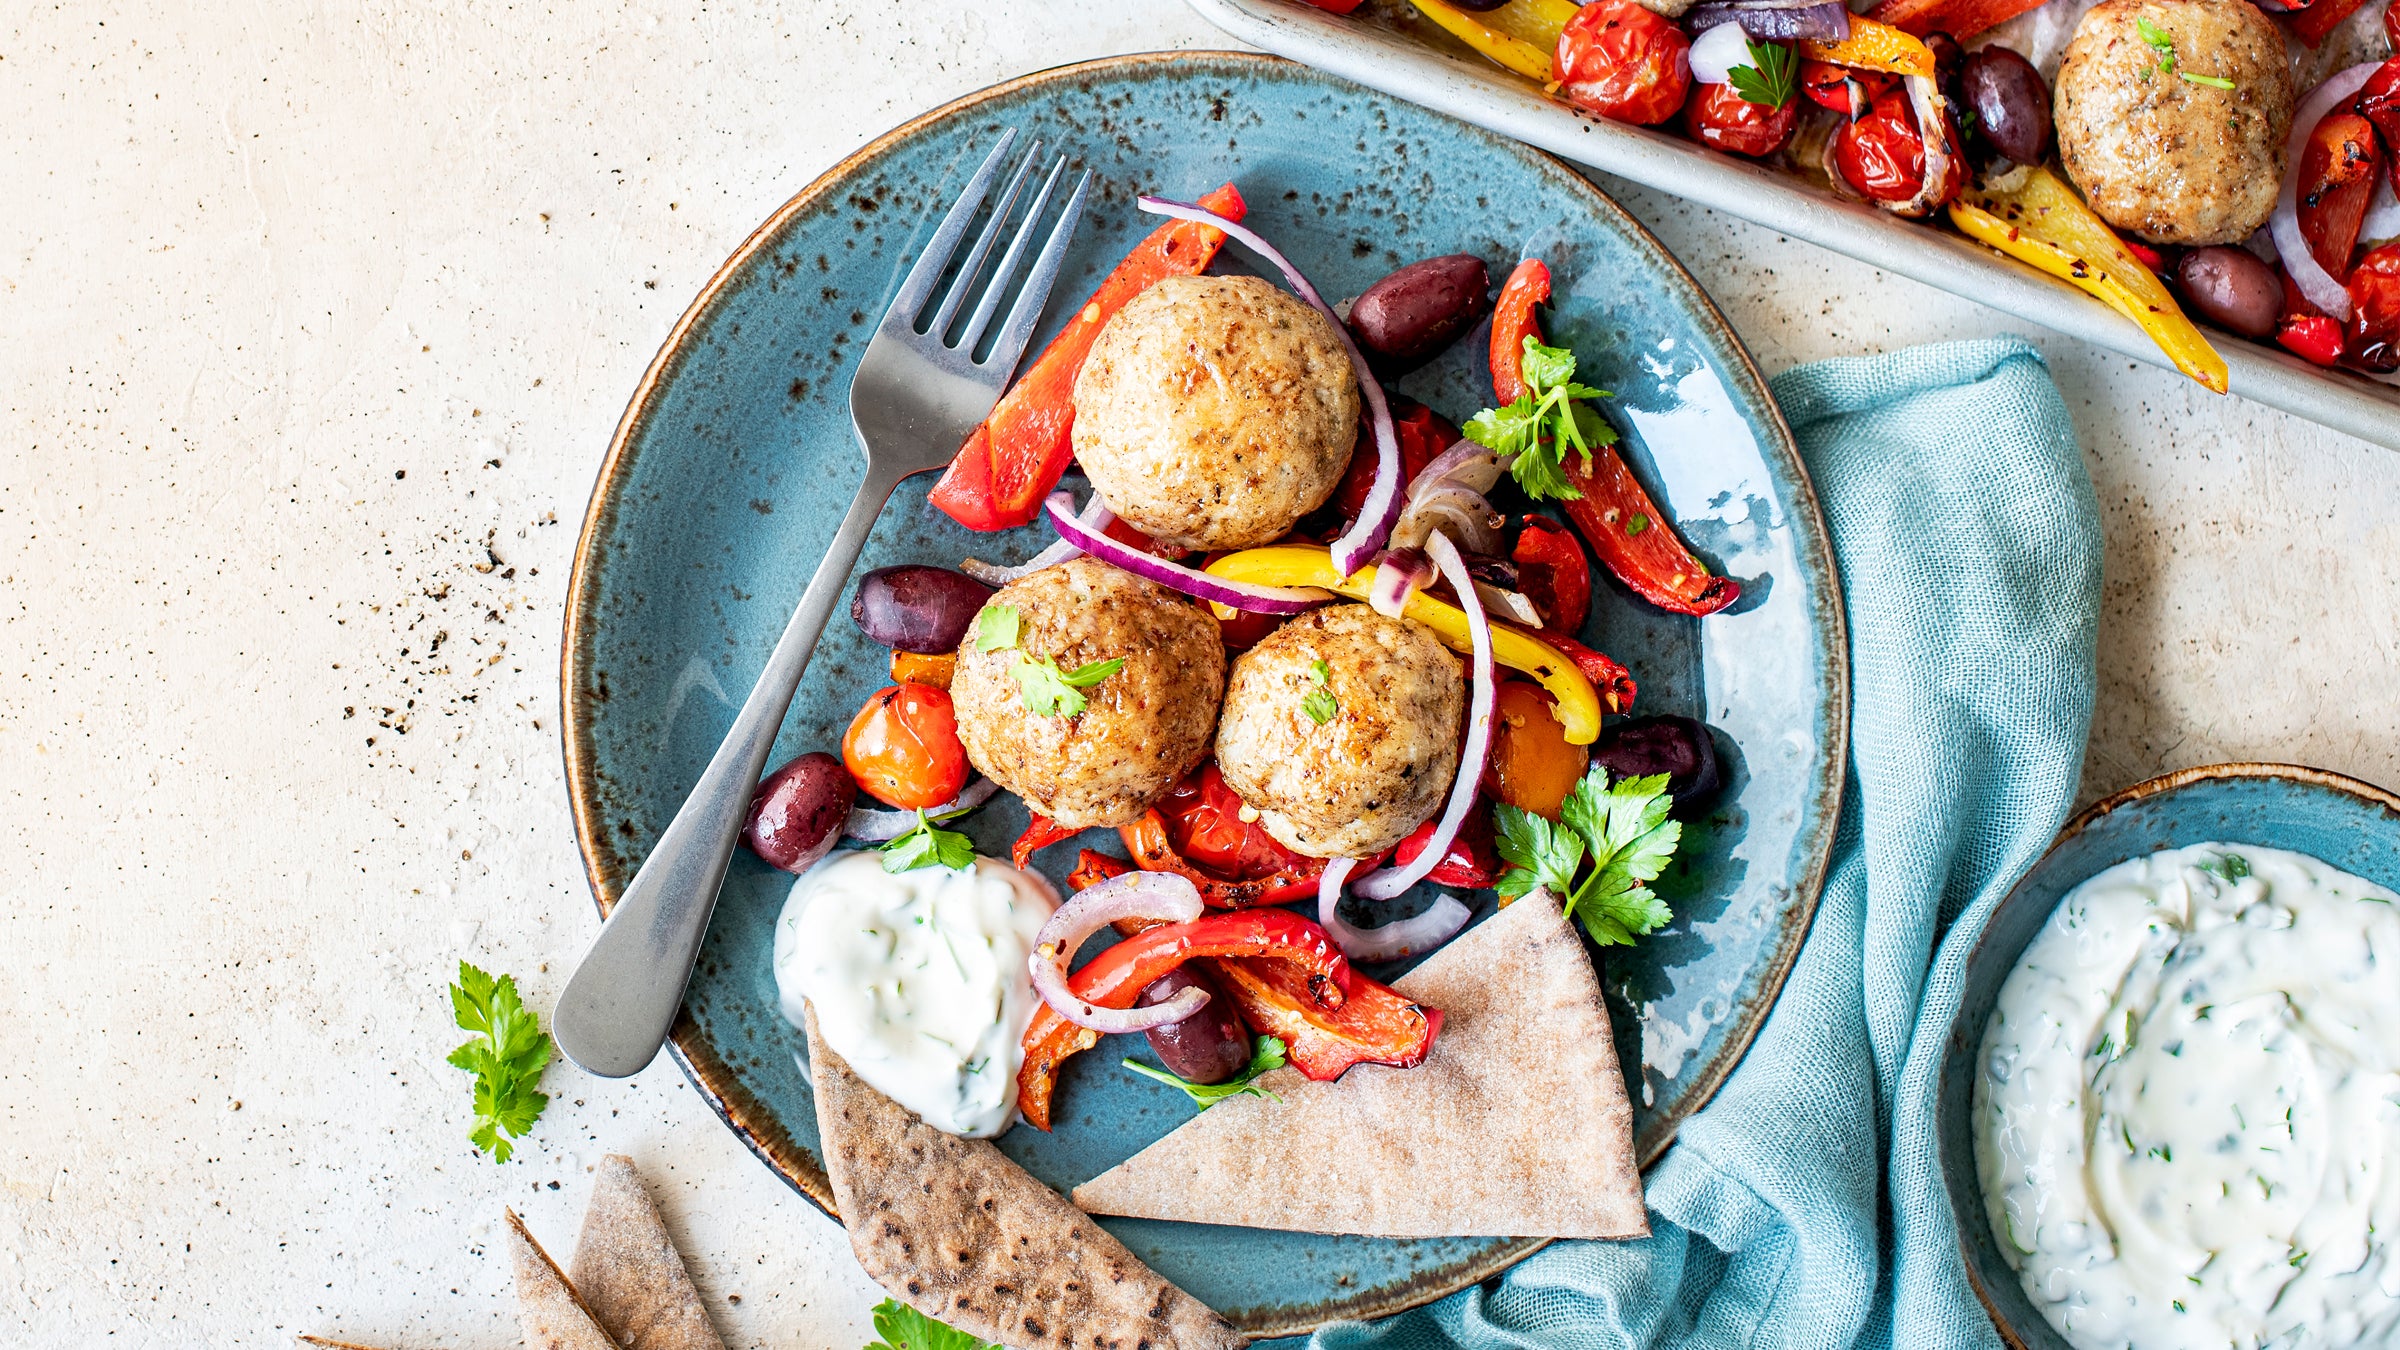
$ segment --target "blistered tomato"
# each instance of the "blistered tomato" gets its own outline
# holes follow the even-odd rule
[[[861,789],[891,806],[912,810],[938,807],[956,799],[968,779],[969,765],[957,731],[953,701],[946,690],[906,682],[880,690],[867,701],[848,728],[842,746],[844,764]]]
[[[1653,126],[1668,120],[1681,108],[1690,89],[1689,38],[1674,24],[1630,0],[1595,0],[1581,7],[1562,29],[1553,57],[1552,75],[1561,97],[1578,107],[1618,121]]]
[[[1867,115],[1836,129],[1835,165],[1850,186],[1873,201],[1905,202],[1917,196],[1923,186],[1925,167],[1924,147],[1906,91],[1895,88],[1877,97]]]
[[[1232,880],[1249,880],[1268,876],[1308,861],[1280,845],[1256,820],[1245,822],[1241,817],[1245,805],[1224,780],[1213,758],[1171,790],[1158,805],[1167,822],[1170,841],[1181,856]]]
[[[1846,118],[1854,119],[1867,113],[1875,99],[1896,85],[1899,77],[1890,73],[1851,68],[1813,59],[1803,59],[1799,64],[1799,88],[1810,100]]]
[[[2400,243],[2390,243],[2366,253],[2353,268],[2347,284],[2352,313],[2345,330],[2341,360],[2346,365],[2381,375],[2400,369]]]
[[[1790,139],[1797,121],[1796,99],[1774,110],[1742,98],[1729,84],[1703,84],[1685,107],[1685,126],[1690,136],[1716,149],[1752,157],[1765,156],[1781,149]]]
[[[1556,821],[1564,799],[1589,766],[1588,748],[1569,743],[1553,711],[1551,697],[1538,686],[1518,680],[1500,684],[1496,697],[1492,744],[1483,786],[1494,797],[1518,808]]]

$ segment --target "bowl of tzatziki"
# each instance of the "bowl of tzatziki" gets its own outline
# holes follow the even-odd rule
[[[2023,1350],[2335,1350],[2400,1344],[2400,796],[2353,779],[2296,765],[2231,764],[2179,771],[2116,794],[2081,814],[1993,912],[1967,961],[1960,1005],[1946,1045],[1936,1107],[1941,1161],[1970,1278],[2008,1343]]]

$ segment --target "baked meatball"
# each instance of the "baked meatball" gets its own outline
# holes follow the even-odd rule
[[[1361,398],[1347,352],[1331,323],[1310,306],[1263,280],[1250,277],[1177,276],[1160,280],[1124,306],[1100,333],[1075,382],[1072,436],[1076,457],[1102,498],[1119,516],[1159,541],[1189,549],[1237,549],[1275,540],[1328,498],[1342,479],[1357,437]]]
[[[1217,759],[1224,778],[1274,838],[1297,852],[1318,857],[1368,856],[1396,843],[1437,812],[1453,781],[1460,752],[1465,695],[1461,661],[1415,621],[1386,617],[1363,605],[1338,605],[1293,618],[1235,660],[1218,732]],[[1331,695],[1331,715],[1320,724],[1307,703],[1320,690]]]
[[[960,645],[951,692],[963,747],[977,770],[1026,801],[1031,810],[1071,829],[1133,822],[1206,756],[1225,684],[1225,652],[1211,613],[1146,580],[1094,559],[1078,558],[1028,576],[995,592]],[[1044,716],[1033,711],[1014,669],[1020,660],[1049,661],[1062,673],[1121,656],[1124,668],[1081,691],[1087,705],[1077,716]],[[981,615],[1000,605],[1014,608],[1018,617],[1015,645],[986,652],[978,647]]]
[[[2062,165],[2096,212],[2113,225],[2156,243],[2196,246],[2240,242],[2264,224],[2273,210],[2284,171],[2294,100],[2284,38],[2272,21],[2245,0],[2105,0],[2083,16],[2057,75],[2054,99],[2056,134]],[[2163,54],[2142,39],[2143,19],[2173,40],[2174,72],[2162,69]],[[2183,72],[2233,81],[2229,90],[2193,83],[2181,77]]]

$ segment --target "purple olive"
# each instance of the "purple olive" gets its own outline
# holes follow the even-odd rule
[[[1475,327],[1489,308],[1489,273],[1482,259],[1468,254],[1455,254],[1415,261],[1374,282],[1353,304],[1348,324],[1371,364],[1382,375],[1401,375],[1425,363]]]
[[[2254,340],[2269,337],[2277,327],[2283,299],[2282,281],[2273,267],[2239,246],[2220,245],[2195,249],[2182,256],[2175,275],[2190,305],[2202,319]]]
[[[1509,0],[1451,0],[1451,7],[1472,12],[1488,12],[1502,7]]]
[[[1187,987],[1200,987],[1212,995],[1201,1009],[1181,1021],[1146,1032],[1150,1046],[1169,1070],[1195,1084],[1224,1083],[1246,1067],[1251,1057],[1249,1038],[1221,989],[1204,974],[1188,965],[1174,969],[1142,991],[1138,1006],[1151,1006],[1165,1001]]]
[[[851,616],[868,638],[888,648],[915,653],[935,654],[954,651],[993,589],[957,571],[926,565],[906,565],[877,569],[862,576],[851,605]]]
[[[1722,777],[1712,735],[1704,724],[1688,717],[1658,715],[1625,720],[1605,728],[1591,749],[1592,762],[1605,766],[1612,779],[1667,774],[1677,817],[1690,817],[1722,788]]]
[[[2046,157],[2053,126],[2052,95],[2040,72],[2020,54],[2008,48],[1990,45],[1966,56],[1961,72],[1961,89],[1964,100],[1975,115],[1981,136],[1997,151],[2015,164],[2040,165]]]
[[[762,781],[751,803],[742,838],[745,846],[772,866],[797,875],[825,856],[838,841],[857,794],[856,783],[839,758],[823,752],[809,752],[780,767]]]

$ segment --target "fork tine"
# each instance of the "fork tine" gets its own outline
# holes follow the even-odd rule
[[[1037,225],[1041,220],[1068,162],[1063,156],[1056,161],[999,263],[956,345],[970,357],[1005,294]]]
[[[992,352],[981,365],[995,367],[1003,373],[1012,371],[1043,313],[1049,295],[1063,267],[1065,255],[1078,226],[1092,178],[1088,169],[1081,177],[1048,238],[995,341]]]
[[[913,332],[916,319],[948,265],[961,237],[976,213],[1017,138],[1015,128],[1005,129],[998,143],[968,183],[903,281],[881,320],[883,330],[897,326]]]
[[[1025,183],[1042,152],[1042,142],[1037,139],[1031,142],[1026,153],[995,202],[987,221],[957,271],[953,283],[924,331],[938,340],[942,339],[967,298],[974,293],[983,265],[1005,229]]]

